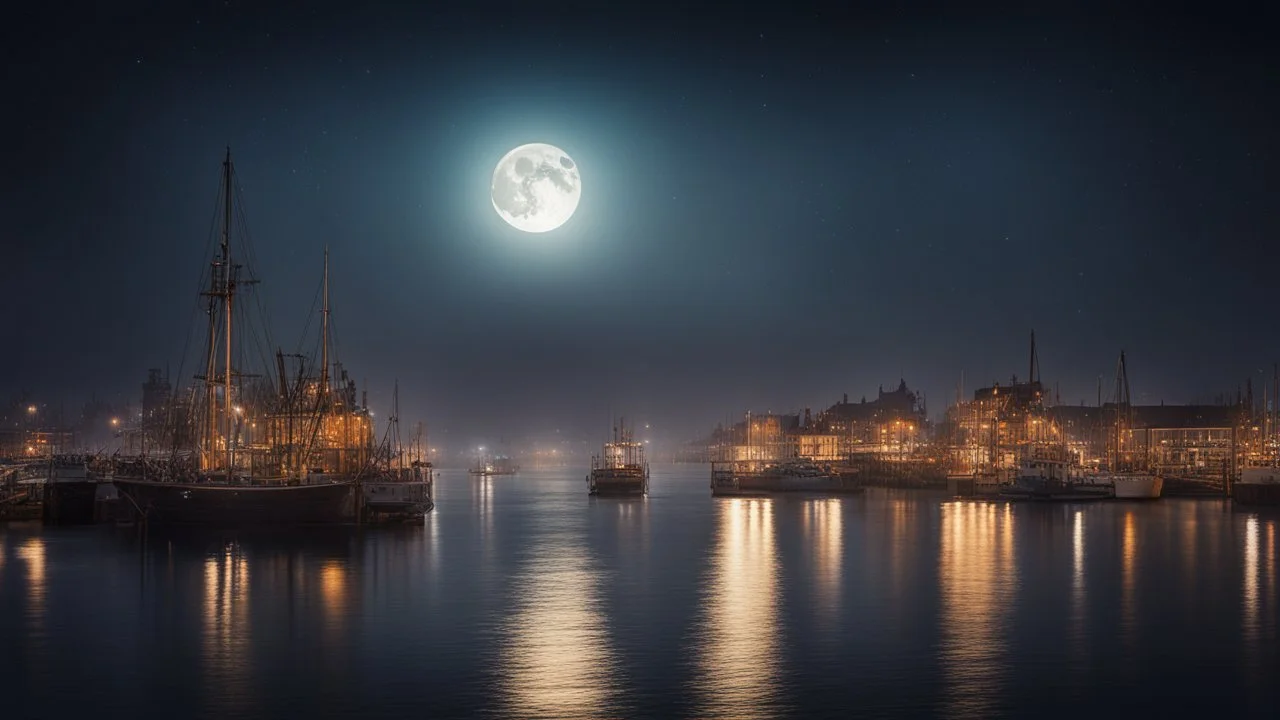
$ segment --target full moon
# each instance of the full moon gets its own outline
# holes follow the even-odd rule
[[[507,153],[498,163],[493,175],[491,198],[495,210],[510,226],[526,232],[542,233],[554,230],[564,224],[575,212],[581,198],[581,181],[577,164],[562,150],[549,144],[532,143],[520,146]]]

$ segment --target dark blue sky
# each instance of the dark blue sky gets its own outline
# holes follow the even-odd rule
[[[90,393],[134,396],[148,366],[179,365],[210,229],[224,145],[234,153],[273,331],[279,344],[295,347],[316,291],[324,245],[332,249],[334,314],[340,356],[383,408],[398,377],[405,416],[471,439],[564,426],[594,433],[612,408],[687,434],[746,409],[794,410],[867,395],[904,377],[940,411],[964,370],[968,387],[1025,373],[1027,334],[1036,329],[1045,381],[1060,383],[1064,402],[1091,399],[1123,347],[1137,400],[1196,401],[1230,390],[1280,357],[1274,327],[1277,160],[1277,63],[1266,36],[1276,12],[1215,6],[1204,16],[1119,14],[819,9],[805,5],[618,9],[607,3],[423,3],[416,9],[371,3],[152,3],[80,11],[25,8],[5,24],[7,168],[0,197],[5,260],[0,269],[8,313],[3,388],[78,402]],[[493,213],[487,193],[493,166],[511,147],[536,140],[562,146],[581,167],[585,194],[572,222],[548,236],[518,234]]]

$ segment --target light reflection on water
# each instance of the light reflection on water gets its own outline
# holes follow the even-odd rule
[[[698,696],[699,717],[756,718],[775,717],[778,699],[777,672],[780,652],[777,562],[774,533],[774,505],[772,499],[718,499],[716,530],[701,617],[697,655],[698,676],[693,683]]]
[[[940,658],[947,684],[944,714],[953,717],[989,717],[999,699],[1005,677],[1007,623],[1018,585],[1018,577],[1014,554],[1014,519],[1010,505],[956,501],[942,504],[941,511],[939,581],[942,603]]]
[[[838,618],[840,610],[843,552],[842,500],[837,498],[825,499],[811,500],[805,503],[802,516],[808,543],[814,556],[814,576],[816,607],[820,626],[827,630],[833,629]]]
[[[142,541],[118,529],[0,526],[0,635],[17,650],[0,662],[0,683],[14,701],[5,716],[268,717],[334,715],[380,718],[683,717],[833,717],[837,708],[859,716],[1104,717],[1141,702],[1141,713],[1176,716],[1208,705],[1209,716],[1276,716],[1277,630],[1276,515],[1244,513],[1214,501],[1038,506],[959,502],[922,492],[870,492],[862,498],[711,499],[699,468],[655,473],[653,496],[638,502],[601,502],[587,497],[580,472],[529,474],[503,482],[474,480],[462,472],[442,473],[437,508],[423,527],[330,534]],[[111,659],[102,672],[80,672],[89,657]]]
[[[551,535],[530,550],[525,568],[520,573],[511,614],[502,627],[501,672],[498,688],[511,717],[584,718],[602,717],[610,701],[615,683],[616,661],[605,627],[606,620],[600,608],[597,572],[589,561],[579,535],[568,531]]]
[[[235,543],[229,543],[207,556],[204,566],[204,611],[201,615],[204,625],[202,654],[204,666],[203,675],[208,679],[209,701],[228,711],[240,711],[252,692],[252,637],[249,610],[250,579],[248,561]]]
[[[1123,514],[1123,522],[1121,556],[1121,603],[1120,614],[1121,636],[1126,646],[1131,648],[1136,635],[1136,591],[1135,566],[1137,554],[1136,520],[1134,512],[1128,511]]]

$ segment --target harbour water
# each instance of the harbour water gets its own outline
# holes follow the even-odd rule
[[[654,466],[647,499],[589,498],[582,469],[475,478],[463,470],[438,473],[435,510],[422,527],[236,535],[199,532],[137,534],[113,527],[47,528],[24,522],[0,527],[0,680],[7,717],[488,717],[937,717],[1280,716],[1277,559],[1279,515],[1244,512],[1216,499],[1048,506],[954,501],[938,493],[878,490],[847,498],[712,499],[705,466]]]

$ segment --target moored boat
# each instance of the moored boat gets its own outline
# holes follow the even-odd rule
[[[1249,467],[1241,469],[1241,477],[1232,487],[1232,496],[1233,504],[1243,506],[1280,506],[1280,467]]]
[[[41,520],[45,525],[77,525],[90,524],[95,521],[96,502],[101,479],[98,473],[90,467],[91,458],[81,455],[57,455],[50,458],[47,475],[42,490]]]
[[[1151,470],[1149,433],[1143,429],[1135,428],[1125,354],[1122,350],[1118,358],[1114,403],[1111,407],[1112,427],[1107,441],[1108,471],[1103,475],[1113,486],[1115,499],[1157,499],[1161,497],[1163,488],[1163,478]]]
[[[377,459],[371,476],[360,480],[361,518],[364,522],[379,524],[423,524],[427,513],[434,508],[433,493],[433,465],[421,459],[420,437],[416,437],[409,453],[401,446],[399,431],[398,382],[393,395],[392,412],[388,422],[387,438]]]
[[[864,488],[855,475],[837,472],[826,466],[803,460],[771,462],[745,461],[712,462],[711,490],[713,496],[747,496],[794,492],[807,493],[851,494],[863,492]]]
[[[1151,473],[1117,473],[1110,476],[1116,499],[1157,499],[1161,497],[1163,485],[1163,478]]]
[[[230,482],[220,478],[203,478],[193,482],[115,478],[114,484],[140,519],[157,524],[228,526],[334,524],[350,522],[353,517],[354,482],[317,475],[308,483],[290,484],[282,478],[254,482],[246,478]]]
[[[1074,463],[1074,459],[1066,447],[1060,444],[1036,443],[1025,448],[1016,475],[1012,484],[1001,487],[1000,495],[1012,500],[1051,501],[1065,502],[1097,500],[1112,497],[1114,488],[1109,484],[1084,475]]]
[[[330,356],[329,263],[325,250],[318,363],[309,357],[276,352],[276,367],[250,368],[239,358],[256,356],[245,348],[267,333],[241,331],[234,320],[244,314],[232,312],[245,288],[257,283],[252,271],[232,261],[232,241],[245,242],[247,236],[240,228],[233,232],[234,173],[229,150],[223,163],[221,238],[207,274],[205,317],[207,345],[192,391],[165,408],[166,436],[153,456],[118,463],[112,480],[122,499],[119,505],[135,519],[151,523],[231,526],[347,523],[358,520],[358,483],[372,458],[372,415],[365,402],[357,402],[355,384]],[[288,362],[296,360],[296,372],[289,372]]]

